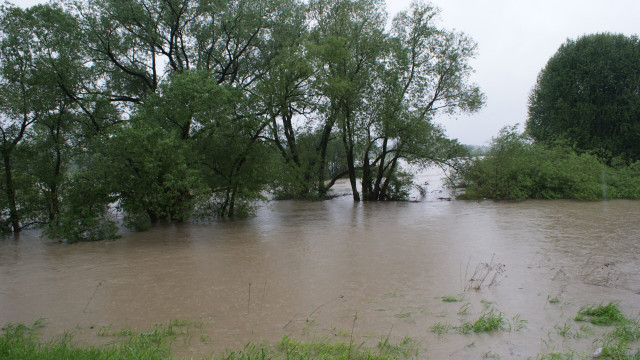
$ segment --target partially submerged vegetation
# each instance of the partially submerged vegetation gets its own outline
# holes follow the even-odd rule
[[[629,164],[618,162],[608,165],[594,154],[588,152],[578,153],[568,145],[561,142],[551,145],[533,143],[526,135],[518,133],[515,127],[503,129],[498,137],[494,139],[491,147],[484,157],[474,159],[458,174],[464,191],[458,198],[467,199],[521,200],[530,199],[563,199],[596,200],[625,198],[640,199],[640,161]]]
[[[593,341],[597,348],[593,353],[578,353],[572,350],[565,352],[554,352],[546,354],[539,354],[535,359],[554,360],[552,359],[564,360],[602,358],[601,359],[636,360],[640,359],[640,349],[638,342],[640,339],[640,321],[636,318],[630,318],[624,315],[620,309],[618,302],[612,302],[606,305],[601,304],[596,306],[591,305],[583,306],[578,312],[575,321],[580,322],[589,322],[598,326],[615,326],[612,330],[605,332],[602,337]],[[571,332],[571,325],[565,324],[564,327],[556,327],[562,336],[569,336],[584,337],[589,336],[592,332],[592,330],[581,325],[581,332]]]
[[[605,326],[612,325],[620,325],[630,322],[624,315],[619,308],[619,303],[612,302],[607,305],[589,306],[583,306],[578,312],[578,314],[575,318],[576,321],[585,322],[589,322],[595,325]]]
[[[441,337],[453,330],[459,334],[469,334],[488,333],[496,331],[519,331],[525,328],[527,321],[520,319],[519,315],[514,316],[510,322],[503,313],[496,308],[492,302],[484,302],[482,311],[476,320],[467,320],[471,312],[471,304],[467,303],[463,304],[457,313],[460,318],[460,325],[455,325],[448,323],[438,322],[430,327],[430,331]]]
[[[149,331],[137,331],[126,329],[114,331],[107,326],[97,330],[99,335],[110,340],[106,345],[82,345],[74,341],[73,333],[67,332],[48,341],[41,340],[38,331],[44,327],[44,320],[39,320],[30,326],[19,324],[10,324],[4,327],[0,336],[0,358],[10,360],[49,359],[173,359],[172,346],[178,344],[189,344],[196,340],[208,345],[212,341],[202,330],[202,324],[178,320],[171,321],[168,325],[157,325]],[[206,359],[250,360],[267,359],[366,359],[370,360],[417,359],[425,356],[419,341],[405,337],[394,343],[389,335],[381,337],[377,344],[372,346],[356,341],[353,332],[345,335],[346,341],[338,341],[334,338],[321,338],[309,341],[299,341],[285,335],[278,343],[250,342],[241,350],[228,350],[223,353],[212,354],[201,358]],[[575,318],[576,322],[589,321],[597,327],[605,326],[613,328],[593,340],[594,352],[580,353],[569,349],[564,352],[553,352],[537,355],[528,359],[589,359],[593,358],[631,360],[640,360],[638,345],[640,338],[640,322],[635,318],[629,318],[622,313],[616,301],[606,305],[588,306],[582,307]],[[491,303],[483,300],[483,309],[476,319],[468,320],[472,316],[470,303],[463,304],[459,310],[460,326],[438,322],[430,330],[441,338],[453,331],[460,336],[499,331],[509,332],[523,330],[527,323],[516,315],[510,320]],[[590,338],[597,332],[589,325],[582,324],[579,330],[573,330],[573,325],[566,322],[563,326],[555,325],[555,332],[565,338]]]
[[[638,37],[607,33],[584,35],[576,40],[569,40],[563,44],[541,72],[529,99],[529,113],[524,134],[518,134],[514,127],[503,129],[483,158],[476,158],[462,176],[467,187],[462,198],[471,199],[522,200],[527,199],[567,199],[592,200],[622,198],[640,199],[640,161],[638,119],[640,112],[639,76],[640,60],[636,55],[640,49]]]
[[[476,54],[476,43],[462,33],[438,26],[439,10],[427,1],[414,1],[410,8],[395,15],[390,27],[383,0],[321,0],[207,1],[203,0],[153,1],[74,1],[57,0],[25,9],[6,3],[0,7],[0,152],[4,166],[0,176],[0,232],[17,232],[30,226],[42,226],[50,237],[69,242],[112,238],[117,228],[108,210],[120,210],[126,227],[143,230],[156,221],[180,222],[196,217],[234,217],[250,215],[255,204],[269,190],[279,198],[324,199],[337,179],[348,178],[354,201],[405,199],[411,178],[402,164],[422,166],[432,163],[444,164],[467,152],[456,140],[447,138],[442,128],[432,121],[437,114],[475,113],[485,100],[478,86],[470,82],[470,61]]]
[[[101,346],[88,346],[74,344],[72,334],[66,333],[49,341],[39,340],[38,331],[44,324],[41,320],[30,326],[19,324],[8,324],[0,337],[0,358],[4,360],[61,359],[93,360],[98,359],[124,359],[157,360],[172,358],[171,349],[174,342],[178,340],[191,341],[190,328],[192,324],[182,321],[173,321],[168,326],[159,325],[150,331],[140,332],[127,329],[113,332],[108,330],[101,331],[101,335],[112,337],[112,344]],[[397,344],[392,344],[387,337],[380,340],[376,347],[370,348],[361,343],[355,343],[352,336],[350,342],[337,342],[329,339],[306,342],[300,342],[286,336],[277,344],[272,346],[264,343],[249,343],[240,351],[227,351],[221,354],[204,357],[202,359],[244,360],[273,359],[365,359],[372,360],[415,359],[419,356],[418,342],[406,337]],[[200,341],[207,343],[207,337],[201,336]]]

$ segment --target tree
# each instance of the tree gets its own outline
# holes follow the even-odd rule
[[[368,200],[398,199],[404,197],[390,190],[390,183],[399,181],[400,161],[422,166],[435,163],[443,165],[464,154],[464,150],[457,142],[446,138],[441,128],[432,123],[434,116],[442,112],[452,114],[477,111],[483,105],[484,97],[477,85],[467,82],[472,69],[468,62],[475,55],[476,44],[463,34],[440,29],[434,25],[439,11],[428,3],[414,1],[410,10],[399,13],[394,20],[391,35],[388,41],[389,47],[383,66],[378,72],[377,80],[367,97],[369,101],[365,117],[369,119],[367,125],[366,145],[362,162],[364,198]],[[396,186],[395,191],[406,192]]]
[[[377,68],[382,65],[381,60],[385,51],[384,41],[385,37],[384,30],[386,19],[383,1],[343,0],[333,1],[319,0],[311,3],[312,13],[318,24],[312,33],[314,61],[317,71],[315,87],[324,98],[323,115],[325,119],[320,151],[323,165],[330,133],[334,125],[340,130],[340,137],[346,153],[346,164],[354,200],[360,202],[360,196],[356,184],[357,143],[360,136],[359,116],[365,103],[364,98],[367,88],[371,86]],[[324,170],[322,165],[319,169],[319,185],[321,189],[324,181]]]
[[[15,7],[2,7],[0,46],[0,148],[4,165],[2,186],[6,197],[11,230],[16,232],[30,223],[39,222],[38,205],[32,202],[46,202],[46,218],[52,222],[59,213],[59,192],[64,175],[64,168],[69,159],[66,154],[71,119],[73,115],[73,102],[65,91],[73,91],[77,84],[78,70],[82,65],[78,53],[76,25],[73,18],[56,6],[40,5],[25,10]],[[43,199],[27,200],[23,195],[41,193]],[[14,169],[17,165],[22,173],[15,174]],[[22,179],[18,182],[14,181],[16,175]],[[16,158],[16,153],[27,157]],[[25,214],[29,219],[23,224]],[[33,210],[28,216],[27,209]]]
[[[563,44],[541,72],[529,100],[529,117],[525,129],[535,141],[549,144],[557,140],[566,140],[578,151],[592,151],[608,162],[617,157],[629,162],[640,160],[640,66],[640,42],[637,36],[630,36],[602,33],[569,40]]]

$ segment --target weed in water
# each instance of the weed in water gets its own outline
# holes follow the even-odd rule
[[[520,331],[524,329],[526,329],[526,325],[528,321],[520,318],[520,314],[516,314],[512,319],[510,326],[512,331]]]
[[[578,315],[574,318],[577,321],[589,322],[595,325],[601,325],[605,326],[625,323],[627,320],[619,308],[619,302],[612,302],[605,306],[601,304],[597,306],[584,306],[578,311]]]
[[[411,317],[412,313],[410,312],[406,313],[402,313],[396,314],[394,316],[397,318],[402,319],[406,319]]]
[[[455,327],[450,324],[438,322],[430,327],[428,331],[435,333],[439,338],[448,333],[449,331]]]
[[[393,289],[395,290],[388,292],[383,295],[386,297],[391,297],[393,298],[401,296],[398,292],[397,289]]]
[[[568,324],[566,323],[562,326],[556,324],[554,327],[559,335],[560,335],[566,338],[575,338],[575,332],[574,334],[572,327]]]
[[[200,339],[201,343],[206,344],[212,344],[213,341],[212,340],[210,336],[205,334],[201,334]]]
[[[491,351],[489,351],[483,355],[483,359],[501,359],[500,355],[495,353]]]
[[[584,338],[589,336],[593,334],[594,332],[594,328],[586,324],[584,324],[580,326],[580,330],[577,334],[578,338]]]
[[[488,312],[484,311],[479,318],[472,324],[473,332],[477,333],[490,332],[497,330],[505,330],[505,321],[504,317],[502,313],[492,308]]]
[[[456,296],[444,296],[441,298],[442,302],[459,302],[463,301],[464,297],[463,295],[460,295]]]
[[[456,327],[457,332],[460,334],[469,334],[473,332],[473,323],[469,322],[465,322],[460,325],[461,326]]]
[[[618,326],[612,331],[608,335],[613,338],[628,342],[634,342],[640,340],[640,324],[636,321],[628,321]]]
[[[471,303],[468,302],[462,305],[457,313],[461,318],[465,318],[469,315],[470,311]]]
[[[553,299],[549,294],[547,297],[547,302],[550,304],[559,304],[560,302],[560,301],[557,297],[553,297]]]
[[[592,354],[578,354],[574,352],[561,353],[539,354],[536,359],[583,359],[590,358],[607,359],[630,360],[640,360],[640,351],[637,346],[631,347],[629,343],[636,344],[640,338],[640,324],[637,319],[629,319],[619,310],[619,303],[614,302],[607,305],[591,306],[585,306],[580,309],[576,318],[577,321],[586,321],[598,325],[615,325],[615,329],[606,333],[602,338],[594,341],[594,344],[599,345],[596,351]],[[556,328],[559,334],[568,337],[586,337],[594,332],[593,328],[587,325],[582,325],[579,332],[573,332],[569,325],[566,324],[561,327],[557,325]]]

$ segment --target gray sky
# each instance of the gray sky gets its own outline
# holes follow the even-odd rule
[[[439,122],[445,126],[448,136],[459,139],[464,144],[487,145],[504,125],[524,124],[527,116],[527,100],[538,74],[548,60],[568,38],[574,39],[582,35],[600,32],[622,33],[626,35],[640,34],[640,0],[431,0],[441,11],[441,26],[463,32],[478,42],[478,57],[471,62],[476,72],[472,78],[487,96],[486,106],[476,114],[440,118]],[[387,0],[390,17],[399,11],[408,9],[411,0]],[[36,0],[13,0],[15,4],[24,7],[43,2]]]

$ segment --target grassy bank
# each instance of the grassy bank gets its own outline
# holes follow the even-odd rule
[[[137,359],[141,360],[172,359],[171,348],[176,341],[189,341],[192,335],[189,330],[192,324],[179,321],[171,322],[168,326],[160,325],[149,331],[137,332],[128,329],[116,331],[105,329],[99,330],[99,335],[113,338],[114,342],[110,345],[98,346],[84,346],[73,343],[73,334],[66,333],[48,341],[44,341],[40,339],[38,330],[44,326],[44,321],[38,321],[32,325],[10,324],[5,327],[0,338],[0,359],[9,360],[49,359],[53,360],[64,359],[82,360],[107,359]],[[202,359],[249,360],[280,359],[357,359],[370,360],[415,359],[419,358],[418,343],[407,337],[397,344],[390,343],[388,337],[381,340],[376,347],[370,348],[356,342],[335,342],[328,339],[324,341],[300,342],[285,336],[278,344],[249,343],[242,350],[232,351],[201,358]],[[204,334],[200,340],[208,338]]]
[[[38,321],[31,325],[11,324],[4,327],[0,339],[0,359],[12,360],[41,359],[172,359],[172,345],[179,341],[189,342],[196,333],[194,329],[202,329],[198,324],[175,320],[166,325],[158,325],[151,330],[140,332],[127,329],[115,331],[105,327],[97,332],[111,341],[106,345],[82,345],[75,342],[71,333],[65,333],[47,341],[42,340],[38,333],[46,322]],[[389,337],[382,338],[376,346],[369,347],[357,342],[350,336],[347,341],[338,342],[333,339],[329,339],[301,342],[285,336],[278,344],[250,343],[240,350],[211,355],[202,359],[254,360],[261,359],[414,359],[429,358],[426,354],[420,352],[420,343],[410,338],[405,338],[397,343],[390,342]],[[601,359],[640,360],[640,322],[635,318],[629,318],[620,311],[619,304],[614,302],[606,305],[584,306],[577,313],[573,320],[578,324],[590,324],[580,327],[581,331],[573,331],[570,323],[556,330],[563,337],[589,337],[594,333],[581,330],[591,326],[602,326],[608,329],[603,336],[592,340],[597,347],[596,353],[580,353],[570,350],[540,354],[528,359]],[[472,336],[476,333],[496,331],[517,331],[522,321],[517,319],[509,321],[496,309],[487,306],[477,320],[462,322],[460,326],[447,326],[444,333],[453,330],[461,336]],[[207,342],[208,336],[202,332],[199,340]],[[439,332],[436,326],[430,331]]]

